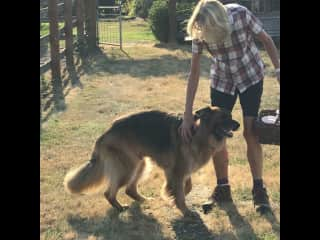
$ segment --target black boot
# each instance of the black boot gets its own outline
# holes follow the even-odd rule
[[[233,200],[231,194],[230,185],[217,185],[213,193],[206,203],[205,201],[205,203],[202,206],[204,213],[206,214],[210,211],[211,211],[214,205],[220,205],[220,204],[233,202]]]
[[[262,187],[254,187],[252,191],[254,207],[256,208],[256,211],[261,213],[262,214],[266,213],[271,211],[270,203],[269,202],[269,198],[267,193],[266,188]]]

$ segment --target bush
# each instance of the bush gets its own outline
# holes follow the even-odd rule
[[[148,17],[148,12],[153,2],[153,0],[127,0],[127,7],[129,14],[129,16],[132,16],[144,18],[144,19]]]
[[[177,33],[176,38],[179,43],[184,43],[184,39],[187,34],[186,31],[187,24],[188,20],[191,16],[194,8],[197,2],[189,0],[191,1],[189,2],[180,2],[182,3],[177,2],[176,21],[177,19]]]
[[[156,0],[152,5],[149,11],[149,21],[151,29],[156,38],[157,39],[162,42],[168,42],[169,27],[168,12],[168,5],[167,1],[161,0]],[[176,12],[177,29],[176,38],[179,43],[183,43],[186,35],[186,27],[188,19],[190,18],[193,10],[197,2],[193,0],[190,0],[185,2],[181,2],[177,1]]]
[[[148,17],[148,12],[151,6],[152,6],[153,0],[135,0],[134,8],[135,14],[138,17],[144,18],[144,19]]]
[[[149,11],[149,17],[148,15],[150,27],[153,33],[158,41],[167,43],[168,41],[168,31],[169,27],[168,12],[168,5],[167,1],[159,0],[155,0],[157,1],[154,1]]]

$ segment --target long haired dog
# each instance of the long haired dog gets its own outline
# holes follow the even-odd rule
[[[178,128],[182,122],[181,118],[164,112],[156,111],[142,112],[124,117],[114,122],[110,129],[105,132],[96,142],[90,161],[71,171],[65,176],[64,185],[67,191],[74,194],[94,192],[102,186],[108,188],[104,193],[105,197],[113,207],[121,211],[127,208],[119,203],[116,198],[118,190],[126,185],[126,194],[135,200],[142,201],[147,199],[137,191],[137,183],[142,176],[146,166],[145,157],[150,157],[158,166],[164,170],[166,181],[163,188],[174,200],[176,205],[184,215],[190,213],[185,202],[185,195],[192,191],[191,174],[206,164],[215,152],[220,150],[224,145],[227,137],[232,137],[232,131],[239,129],[239,123],[232,119],[231,114],[216,107],[207,107],[196,111],[195,116],[197,127],[190,143],[184,143],[179,135]]]

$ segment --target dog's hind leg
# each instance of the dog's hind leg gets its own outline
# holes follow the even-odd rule
[[[139,180],[142,176],[146,166],[146,164],[145,160],[140,160],[133,174],[130,179],[126,188],[126,194],[135,200],[141,202],[146,200],[147,198],[140,194],[137,189],[137,184]]]
[[[104,194],[105,198],[108,200],[111,205],[119,211],[125,211],[129,206],[123,206],[117,201],[116,196],[120,188],[126,185],[130,178],[133,173],[133,166],[130,161],[129,157],[125,153],[120,150],[112,149],[114,148],[109,148],[108,151],[108,161],[107,159],[108,165],[106,171],[108,171],[109,181],[109,186],[107,190]]]
[[[111,184],[108,189],[104,194],[105,197],[111,205],[119,211],[121,211],[120,212],[125,210],[129,207],[125,205],[122,205],[117,201],[116,196],[118,192],[118,191],[121,187],[121,185],[115,184]]]

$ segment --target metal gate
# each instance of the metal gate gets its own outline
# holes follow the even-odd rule
[[[120,46],[120,49],[122,49],[122,25],[121,6],[121,2],[119,5],[113,6],[98,6],[97,13],[97,35],[98,43],[101,44],[105,44],[109,45]]]

